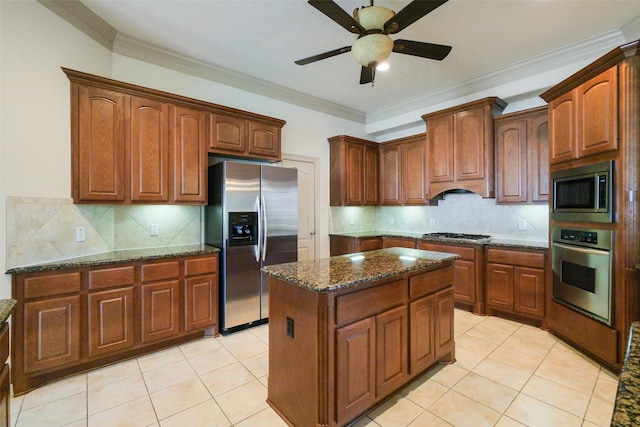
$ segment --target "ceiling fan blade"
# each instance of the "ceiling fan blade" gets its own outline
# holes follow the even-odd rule
[[[448,1],[449,0],[413,0],[384,24],[384,30],[386,34],[394,34],[402,30],[421,18],[435,9]]]
[[[306,58],[294,61],[299,65],[304,65],[321,60],[325,59],[344,53],[351,51],[351,46],[346,46],[341,48],[319,54]]]
[[[308,3],[317,9],[328,17],[351,33],[362,34],[366,31],[355,19],[334,2],[331,0],[309,0]]]
[[[362,66],[360,80],[360,84],[366,84],[371,83],[374,81],[375,75],[375,67],[368,67]]]
[[[443,60],[448,55],[452,48],[451,46],[428,43],[406,40],[399,39],[394,42],[393,52],[427,58],[437,60]]]

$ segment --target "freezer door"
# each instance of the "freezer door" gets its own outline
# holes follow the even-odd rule
[[[263,266],[297,261],[297,169],[268,166],[262,166],[262,186],[261,191],[263,226],[263,247],[262,262]],[[261,303],[261,318],[268,318],[268,277],[263,272],[262,276]]]
[[[260,198],[260,166],[251,164],[224,162],[224,178],[222,199],[223,203],[223,226],[224,240],[223,259],[224,265],[222,273],[220,310],[221,320],[221,329],[226,330],[241,325],[260,320],[260,265],[258,255],[258,245],[234,246],[229,245],[229,212],[250,212],[259,210],[257,203]]]

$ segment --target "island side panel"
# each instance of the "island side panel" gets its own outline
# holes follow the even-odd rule
[[[325,363],[318,363],[327,357],[319,351],[326,348],[326,325],[328,313],[325,294],[316,293],[270,276],[269,281],[270,296],[269,307],[269,359],[268,402],[291,426],[319,426],[328,424],[326,372],[321,372]]]

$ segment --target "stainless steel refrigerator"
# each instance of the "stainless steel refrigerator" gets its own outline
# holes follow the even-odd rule
[[[209,167],[209,205],[205,207],[205,243],[220,247],[220,331],[224,334],[265,322],[268,318],[268,276],[260,271],[262,266],[297,261],[297,169],[229,161],[224,161]]]

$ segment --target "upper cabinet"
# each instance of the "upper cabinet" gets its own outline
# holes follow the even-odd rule
[[[208,148],[209,153],[238,157],[245,157],[277,161],[281,159],[281,129],[285,122],[277,119],[269,119],[256,116],[250,117],[233,115],[228,113],[211,114],[210,123],[210,136]]]
[[[330,206],[349,206],[378,205],[378,143],[342,135],[329,138],[330,148]]]
[[[496,204],[548,202],[549,195],[548,129],[547,106],[500,116],[495,119],[496,169]]]
[[[552,100],[549,104],[549,120],[552,136],[552,143],[550,149],[550,164],[556,164],[618,149],[618,67],[612,67],[575,88]]]
[[[426,147],[425,134],[419,134],[387,142],[380,145],[380,205],[421,205],[428,203],[428,198],[426,166]]]
[[[280,159],[281,130],[285,121],[222,106],[63,68],[71,82],[72,188],[73,203],[163,203],[206,204],[207,152],[223,155],[276,161]]]
[[[499,98],[491,97],[422,116],[427,126],[427,168],[429,175],[429,199],[444,191],[456,189],[464,189],[472,191],[484,197],[494,197],[494,140],[493,117],[501,113],[507,104]]]

